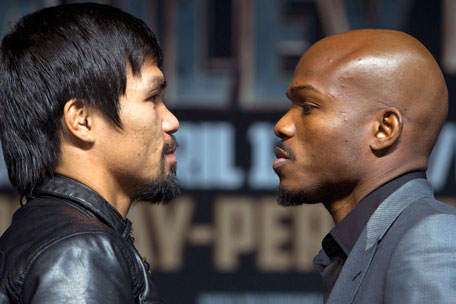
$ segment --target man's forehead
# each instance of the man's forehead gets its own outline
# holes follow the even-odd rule
[[[293,78],[288,86],[286,94],[290,99],[294,97],[306,95],[323,96],[332,99],[336,99],[345,92],[355,90],[357,85],[355,80],[361,76],[356,71],[355,66],[369,63],[362,60],[357,63],[358,59],[362,59],[362,57],[349,59],[346,55],[344,58],[329,58],[323,53],[321,61],[312,61],[302,60],[296,69]]]
[[[292,79],[288,86],[286,94],[289,97],[302,93],[324,94],[325,89],[325,84],[327,79],[333,75],[335,67],[334,61],[324,63],[304,60],[302,58],[296,68]]]
[[[376,42],[372,43],[372,35],[381,32],[373,31],[354,31],[328,37],[319,41],[304,53],[297,65],[292,80],[289,85],[287,92],[289,96],[300,91],[328,94],[333,94],[330,92],[345,86],[355,85],[356,80],[365,77],[365,80],[375,78],[376,74],[383,73],[383,78],[389,71],[392,75],[397,71],[397,67],[400,63],[402,54],[396,52],[395,48],[384,47]]]
[[[390,30],[356,30],[338,34],[324,38],[313,45],[308,49],[302,57],[298,65],[304,63],[317,63],[322,64],[329,63],[348,62],[355,59],[368,57],[375,58],[391,58],[391,56],[400,55],[406,56],[412,54],[422,53],[427,51],[416,39],[404,33]]]
[[[328,51],[306,53],[301,58],[296,68],[291,82],[289,88],[303,85],[303,82],[328,82],[330,79],[333,83],[348,78],[352,79],[362,77],[365,72],[371,76],[381,72],[384,75],[389,73],[393,74],[397,71],[397,67],[401,64],[402,56],[394,53],[384,53],[372,51],[367,48],[361,48],[356,50]]]
[[[134,91],[143,91],[151,94],[160,89],[164,89],[166,86],[166,81],[164,75],[158,66],[154,62],[146,61],[141,67],[141,69],[134,75],[131,68],[127,66],[127,91],[133,92]]]

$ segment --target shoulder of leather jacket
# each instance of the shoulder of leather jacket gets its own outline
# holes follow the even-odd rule
[[[154,303],[160,303],[155,286],[148,278],[141,261],[129,237],[129,230],[119,231],[119,226],[113,227],[92,210],[68,198],[49,196],[35,197],[16,212],[10,227],[0,238],[0,250],[4,255],[3,269],[0,273],[0,303],[4,303],[4,297],[8,297],[8,302],[28,303],[32,297],[34,303],[127,303],[134,302],[133,296],[141,300],[152,298]],[[109,213],[109,210],[100,210],[99,212]],[[83,299],[84,293],[89,298]],[[112,299],[107,296],[116,295]],[[52,299],[46,298],[52,295]]]
[[[85,227],[84,231],[78,231],[53,240],[45,245],[35,249],[34,254],[29,255],[29,260],[24,263],[19,263],[20,267],[15,274],[11,276],[16,278],[16,284],[17,294],[21,296],[24,303],[35,301],[39,303],[49,301],[63,303],[84,303],[88,299],[94,303],[134,303],[133,289],[139,271],[130,271],[135,265],[132,254],[126,250],[124,241],[109,231]],[[60,288],[53,288],[56,284]],[[124,288],[129,285],[132,288]]]

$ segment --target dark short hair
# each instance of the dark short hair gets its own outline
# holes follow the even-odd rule
[[[119,97],[125,93],[127,64],[130,66],[134,75],[140,75],[142,64],[147,60],[152,60],[161,67],[162,57],[161,49],[155,36],[144,22],[116,8],[93,3],[61,5],[44,9],[21,18],[11,31],[3,38],[0,53],[0,137],[5,160],[10,180],[14,188],[22,195],[28,194],[44,178],[52,173],[60,152],[59,132],[65,103],[71,99],[79,99],[100,110],[117,127],[121,127],[119,115]]]

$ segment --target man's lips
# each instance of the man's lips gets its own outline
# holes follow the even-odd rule
[[[166,153],[165,156],[167,160],[168,158],[168,160],[176,162],[177,160],[176,155],[175,157],[174,153]]]
[[[286,151],[285,151],[278,147],[275,147],[274,151],[277,158],[279,158],[290,159],[290,158]]]
[[[176,150],[176,148],[170,148],[172,149],[167,149],[165,152],[165,154],[174,154]]]
[[[163,153],[166,159],[176,162],[177,160],[176,156],[174,154],[178,146],[178,144],[174,136],[172,136],[171,141],[170,141],[165,144]]]
[[[273,165],[273,169],[276,170],[277,170],[288,162],[290,159],[289,155],[285,151],[278,147],[277,147],[274,149],[277,159],[274,160]]]
[[[165,152],[165,158],[170,161],[175,162],[177,162],[177,159],[174,153],[175,153],[176,149],[177,148],[172,148],[174,149],[169,149],[166,151]]]

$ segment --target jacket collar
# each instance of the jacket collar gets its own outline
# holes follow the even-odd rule
[[[39,196],[53,196],[69,200],[81,206],[95,214],[100,220],[120,234],[125,238],[129,236],[131,231],[131,223],[127,218],[123,218],[121,214],[108,202],[96,192],[85,185],[75,180],[65,176],[59,175],[55,175],[44,180],[35,190],[32,195],[32,197]]]
[[[389,196],[402,186],[408,182],[415,179],[426,179],[426,174],[422,171],[412,171],[399,176],[387,182],[373,191],[360,201],[350,213],[331,229],[330,234],[333,238],[336,247],[340,247],[340,249],[345,256],[345,260],[350,253],[369,220],[369,219],[384,201]],[[324,246],[326,237],[323,241],[323,248],[330,258],[332,256]],[[375,232],[371,229],[368,229],[371,233]]]
[[[374,213],[369,220],[366,227],[366,238],[364,251],[367,251],[381,240],[389,228],[399,215],[414,201],[420,198],[428,197],[429,198],[435,198],[431,184],[425,179],[420,179],[416,179],[407,183],[387,198]]]
[[[429,182],[425,179],[414,179],[401,187],[388,197],[377,209],[371,217],[347,259],[337,280],[328,298],[327,304],[338,303],[352,303],[357,291],[374,256],[379,242],[394,222],[407,207],[419,198],[433,198],[433,191]]]

